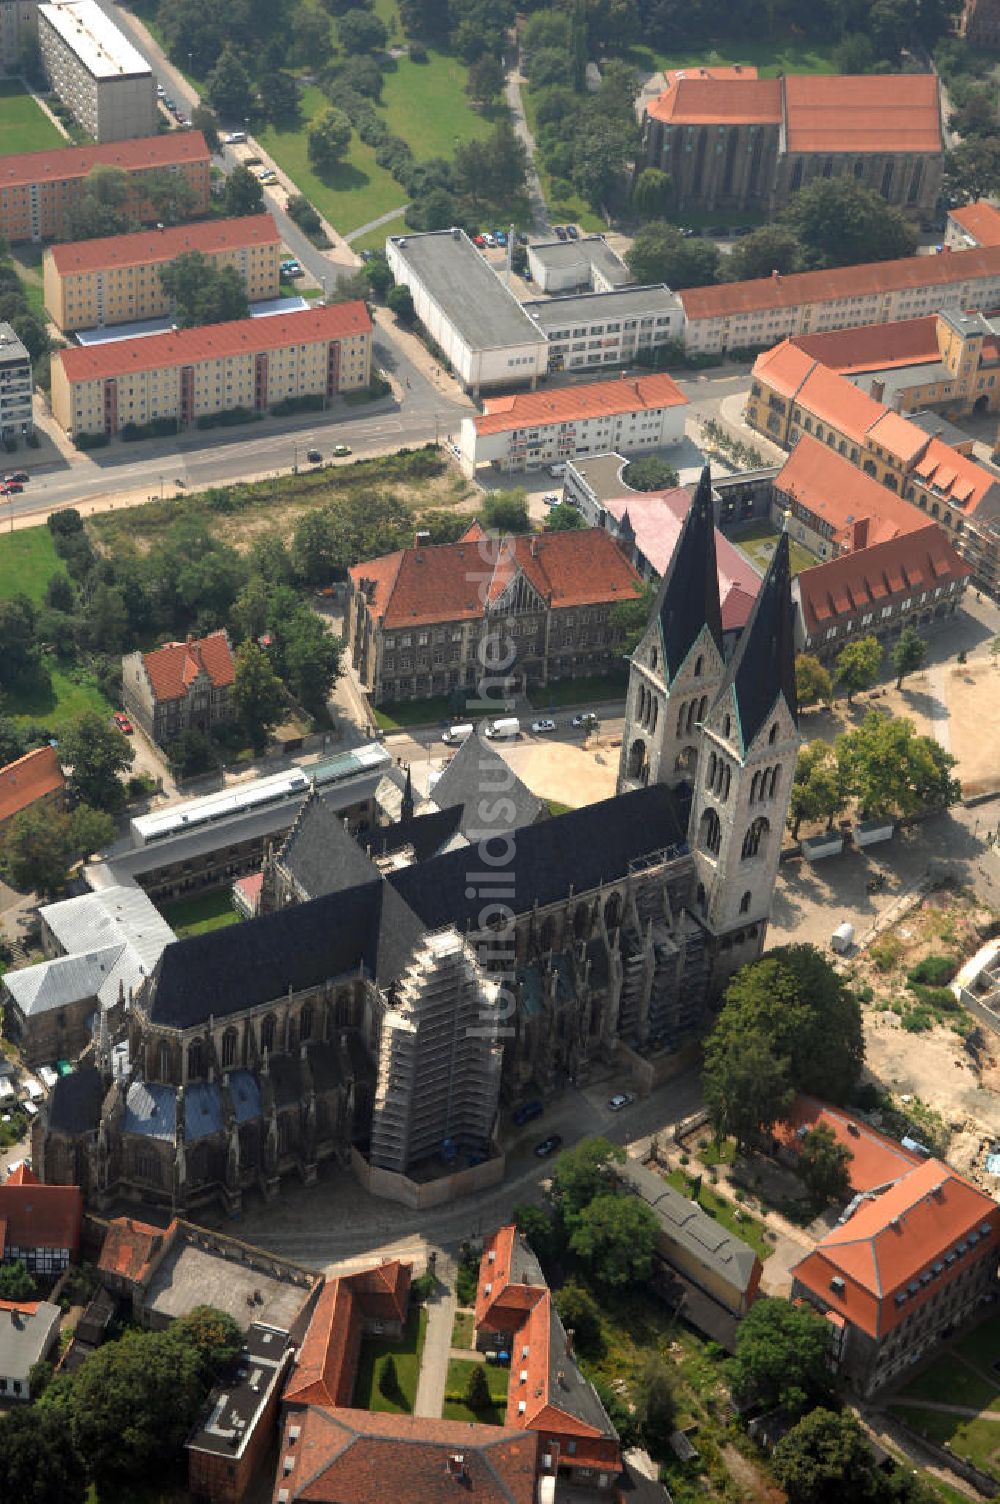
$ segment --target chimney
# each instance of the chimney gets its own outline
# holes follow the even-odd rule
[[[873,378],[870,384],[870,394],[873,399],[877,401],[882,401],[884,396],[885,387],[885,383],[883,379]]]
[[[772,278],[776,283],[780,283],[782,279],[780,271],[776,268],[773,268],[771,274]]]
[[[857,551],[867,547],[869,534],[870,520],[867,516],[855,519],[853,524],[852,537],[852,551]]]
[[[431,533],[427,530],[418,530],[415,532],[414,547],[419,548],[430,546],[431,542]]]
[[[530,554],[532,558],[538,558],[538,542],[537,537],[532,536],[529,547]]]

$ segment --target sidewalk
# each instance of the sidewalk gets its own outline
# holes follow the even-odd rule
[[[445,368],[435,359],[417,335],[402,328],[387,307],[376,304],[372,310],[374,324],[388,339],[402,349],[407,358],[444,399],[467,407],[471,413],[477,410],[472,400]],[[398,391],[399,379],[390,370],[389,375],[394,386],[395,395],[402,401],[406,390]],[[456,428],[459,419],[448,416],[441,419],[441,434],[444,435],[446,423],[453,422]]]
[[[442,1252],[438,1252],[436,1273],[438,1284],[437,1292],[427,1303],[428,1316],[418,1384],[413,1415],[439,1419],[442,1413],[451,1348],[451,1337],[457,1302],[454,1286],[456,1271],[454,1259]]]

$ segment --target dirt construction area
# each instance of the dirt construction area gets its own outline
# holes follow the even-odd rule
[[[504,758],[517,776],[540,798],[574,808],[612,797],[615,793],[620,747],[608,739],[590,737],[585,745],[563,742],[523,741],[503,747]]]

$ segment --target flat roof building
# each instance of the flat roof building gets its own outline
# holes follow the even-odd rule
[[[99,143],[154,135],[156,128],[156,84],[148,63],[95,0],[57,0],[37,5],[39,44],[43,67],[55,92],[72,112],[78,123]]]
[[[45,250],[43,275],[46,313],[61,330],[69,332],[160,317],[172,311],[173,303],[163,289],[158,270],[179,258],[197,251],[217,270],[230,265],[241,275],[250,303],[279,296],[280,288],[281,237],[271,213],[229,219],[213,220],[90,240],[55,244]]]
[[[602,235],[588,235],[575,239],[542,241],[529,244],[527,251],[528,266],[535,284],[542,293],[553,294],[586,289],[597,292],[605,292],[628,284],[633,280],[626,264],[609,246]]]
[[[33,432],[33,413],[32,400],[33,380],[30,354],[9,323],[0,322],[0,440],[23,438]]]
[[[294,1348],[287,1330],[255,1321],[246,1332],[235,1372],[214,1387],[206,1403],[206,1411],[185,1444],[188,1460],[188,1485],[193,1496],[212,1500],[214,1504],[239,1504],[262,1468],[274,1440],[275,1428],[284,1383],[294,1358]]]
[[[549,370],[586,370],[604,365],[626,365],[660,345],[682,337],[684,317],[681,299],[664,284],[621,287],[617,288],[524,303],[524,311],[549,342]]]
[[[68,212],[84,191],[86,177],[96,166],[121,168],[130,178],[129,211],[141,222],[152,222],[158,217],[143,193],[146,180],[164,171],[179,173],[193,190],[192,217],[206,214],[209,206],[210,154],[202,133],[194,130],[89,146],[69,146],[0,157],[0,233],[12,242],[64,239],[68,231]]]
[[[33,1366],[47,1358],[55,1345],[62,1313],[59,1306],[47,1301],[14,1302],[0,1301],[0,1401],[28,1402],[31,1398],[30,1374]]]
[[[52,412],[71,439],[83,434],[117,435],[127,424],[141,425],[155,419],[173,419],[181,430],[222,412],[238,408],[264,413],[284,399],[312,394],[327,399],[369,385],[372,323],[365,304],[359,300],[259,319],[247,319],[56,352],[52,361]]]
[[[533,386],[548,367],[547,342],[515,298],[461,229],[454,229],[388,238],[385,252],[396,283],[409,287],[418,318],[465,388],[477,396],[483,388],[521,383]]]

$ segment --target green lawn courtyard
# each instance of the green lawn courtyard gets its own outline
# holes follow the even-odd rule
[[[240,922],[240,916],[232,905],[230,888],[222,888],[164,905],[161,911],[165,919],[180,939]]]
[[[995,1365],[1000,1364],[1000,1316],[992,1316],[973,1329],[927,1365],[898,1393],[891,1406],[892,1413],[901,1416],[913,1430],[971,1460],[974,1464],[1000,1479],[1000,1372]],[[931,1408],[921,1402],[956,1406],[971,1412],[965,1416]]]
[[[664,52],[645,46],[633,46],[626,55],[628,62],[645,73],[700,66],[755,65],[761,77],[774,77],[784,74],[831,74],[837,71],[833,58],[834,42],[818,42],[814,39],[787,40],[762,38],[758,41],[741,40],[737,43],[724,42],[719,50],[708,43],[701,47],[689,50]]]
[[[459,1420],[471,1423],[502,1425],[505,1419],[509,1376],[509,1369],[496,1365],[480,1364],[475,1360],[451,1359],[447,1373],[442,1418],[449,1420]],[[492,1402],[490,1409],[474,1412],[465,1404],[464,1399],[471,1373],[477,1367],[482,1367],[487,1379]]]
[[[21,724],[40,724],[58,733],[61,727],[74,723],[88,711],[110,716],[113,708],[100,689],[95,679],[85,669],[61,669],[51,657],[43,660],[45,672],[40,679],[4,690],[3,712]]]
[[[64,137],[18,79],[0,79],[0,155],[15,155],[67,144]]]
[[[15,532],[3,531],[4,516],[0,507],[0,600],[9,599],[18,594],[23,594],[36,605],[44,600],[47,584],[53,574],[64,571],[62,563],[55,550],[51,534],[47,526],[21,529]]]
[[[729,1232],[750,1246],[765,1261],[773,1251],[773,1246],[767,1238],[764,1224],[749,1213],[720,1195],[703,1182],[696,1199],[697,1204]],[[690,1198],[693,1187],[693,1180],[683,1169],[676,1169],[665,1177],[666,1182]]]
[[[353,1402],[357,1408],[394,1413],[412,1413],[415,1400],[427,1322],[427,1311],[425,1306],[411,1306],[405,1332],[401,1338],[385,1340],[368,1338],[362,1340],[354,1389]],[[379,1383],[386,1357],[390,1354],[394,1357],[398,1386],[395,1395],[389,1396],[382,1393]]]
[[[750,559],[756,569],[763,575],[768,567],[779,536],[778,530],[768,521],[760,520],[729,533],[730,541]],[[790,563],[793,576],[814,566],[821,561],[790,537]]]

